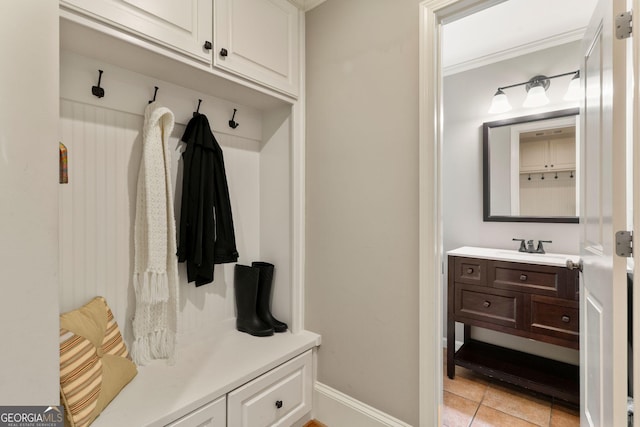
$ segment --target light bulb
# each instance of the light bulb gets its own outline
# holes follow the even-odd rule
[[[565,94],[563,99],[566,101],[575,101],[580,100],[582,93],[580,83],[580,75],[579,70],[571,80],[568,87],[567,91]]]
[[[496,114],[506,112],[511,110],[512,108],[505,93],[500,89],[498,89],[494,96],[488,113],[492,114]]]
[[[545,105],[549,103],[545,88],[541,85],[533,85],[528,91],[527,96],[522,106],[528,108],[533,107],[537,107]]]

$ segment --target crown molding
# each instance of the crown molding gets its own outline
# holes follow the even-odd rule
[[[306,12],[314,8],[325,1],[327,0],[289,0],[289,1],[297,6],[297,7]]]
[[[443,68],[443,76],[451,75],[483,66],[513,58],[541,50],[582,39],[587,28],[583,27],[578,29],[555,35],[550,37],[514,47],[465,61],[449,65]]]

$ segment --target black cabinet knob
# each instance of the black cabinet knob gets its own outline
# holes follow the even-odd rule
[[[284,403],[280,400],[277,400],[275,404],[276,408],[280,409],[281,407],[282,409],[283,404]]]
[[[228,51],[224,48],[223,47],[220,51],[220,56],[223,57],[227,57],[228,55]]]
[[[203,44],[203,48],[207,50],[211,50],[212,48],[212,43],[209,41],[205,41],[204,46]]]

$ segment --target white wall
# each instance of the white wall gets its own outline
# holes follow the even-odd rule
[[[491,115],[487,113],[493,95],[498,87],[525,81],[538,74],[550,76],[579,69],[580,61],[579,41],[567,44],[448,76],[444,78],[443,214],[444,222],[444,252],[463,246],[476,246],[517,249],[517,242],[513,242],[512,238],[552,240],[552,244],[545,244],[546,251],[560,253],[579,253],[579,225],[573,224],[483,222],[482,139],[482,126],[484,122],[573,107],[578,104],[561,101],[571,76],[552,80],[548,93],[551,103],[541,109],[524,109],[520,107],[526,94],[524,86],[505,90],[514,110],[500,115]],[[509,337],[482,331],[483,337],[501,344],[522,348],[522,343]],[[555,357],[551,353],[563,352],[556,346],[542,350],[544,355]],[[569,352],[565,360],[577,361],[575,352]],[[457,333],[459,341],[462,334]]]
[[[13,1],[3,2],[0,18],[0,49],[3,57],[0,72],[0,264],[2,291],[0,302],[3,347],[0,372],[0,404],[5,405],[59,405],[59,338],[57,292],[58,284],[58,142],[56,136],[58,105],[58,2]]]
[[[322,334],[323,342],[318,354],[318,381],[412,425],[418,425],[418,155],[418,0],[328,0],[306,14],[307,121],[306,162],[307,173],[306,284],[305,328]]]

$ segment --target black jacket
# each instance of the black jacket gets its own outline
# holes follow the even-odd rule
[[[231,208],[222,151],[211,131],[206,115],[196,114],[189,122],[181,140],[188,145],[183,153],[183,180],[178,249],[178,262],[187,262],[188,281],[200,286],[212,282],[214,277],[214,264],[237,262],[238,257]]]

